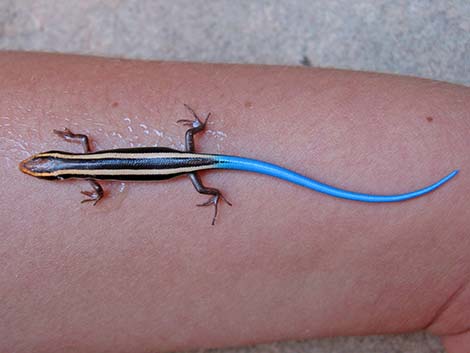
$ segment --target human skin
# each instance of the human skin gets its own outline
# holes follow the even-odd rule
[[[171,351],[202,347],[217,347],[326,336],[409,332],[424,329],[443,337],[449,353],[467,353],[470,346],[470,255],[470,89],[440,82],[387,75],[307,68],[148,62],[86,57],[23,53],[0,54],[0,225],[0,352],[137,352]],[[207,133],[195,138],[198,152],[233,154],[270,161],[332,185],[354,191],[381,194],[403,193],[427,186],[458,168],[461,173],[433,193],[409,201],[389,204],[367,204],[334,198],[266,176],[234,171],[211,171],[200,174],[206,186],[219,188],[234,207],[221,203],[215,227],[211,225],[212,209],[193,207],[207,199],[194,190],[188,178],[180,177],[163,183],[102,183],[107,196],[95,206],[78,203],[83,198],[79,191],[91,189],[86,181],[48,181],[21,174],[17,163],[34,153],[50,150],[81,151],[79,145],[60,140],[51,130],[65,128],[91,136],[93,149],[156,145],[181,148],[185,129],[174,122],[191,116],[182,104],[187,103],[203,116],[212,111]]]

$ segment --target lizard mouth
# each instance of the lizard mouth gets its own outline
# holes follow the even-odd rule
[[[32,161],[34,157],[34,156],[20,162],[19,167],[20,171],[26,174],[30,175],[34,175],[33,171],[32,170]]]

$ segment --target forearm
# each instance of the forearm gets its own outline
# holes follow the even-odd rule
[[[415,330],[430,325],[442,307],[454,293],[458,294],[432,327],[439,334],[456,333],[470,328],[468,307],[446,319],[446,315],[470,298],[470,288],[464,288],[470,274],[470,212],[468,208],[470,158],[469,89],[435,82],[399,77],[340,71],[274,67],[161,63],[25,54],[0,55],[0,111],[2,219],[0,293],[0,330],[7,333],[1,351],[33,346],[35,351],[48,351],[51,344],[86,351],[122,350],[127,351],[169,350],[203,346],[220,346],[289,338]],[[198,139],[198,151],[246,156],[279,164],[326,183],[351,190],[379,194],[401,193],[428,185],[458,167],[462,172],[453,180],[428,196],[398,204],[366,204],[336,199],[261,175],[219,171],[202,174],[205,184],[221,189],[234,207],[221,206],[217,225],[210,226],[211,210],[192,207],[201,200],[185,177],[162,183],[127,183],[124,190],[105,184],[111,195],[95,207],[79,204],[81,182],[47,182],[20,174],[16,163],[34,152],[56,149],[79,150],[53,137],[51,130],[64,127],[90,135],[97,149],[149,145],[181,147],[184,130],[174,122],[187,116],[183,102],[200,112],[213,112],[208,134]]]

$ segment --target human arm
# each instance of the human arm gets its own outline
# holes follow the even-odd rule
[[[426,328],[442,336],[470,330],[469,313],[470,238],[469,182],[469,89],[444,83],[392,76],[331,70],[258,66],[160,63],[6,52],[0,56],[1,194],[0,216],[2,220],[0,288],[0,332],[6,332],[2,350],[49,351],[51,346],[85,352],[111,350],[133,351],[170,350],[322,336],[404,332]],[[196,141],[198,150],[251,157],[279,164],[325,182],[352,190],[374,193],[399,193],[430,184],[457,167],[462,173],[432,194],[404,203],[371,205],[335,199],[272,178],[239,172],[216,171],[202,174],[205,184],[221,189],[234,206],[222,205],[217,225],[210,226],[211,211],[192,206],[202,200],[185,177],[162,183],[129,183],[121,193],[118,186],[104,185],[111,194],[95,207],[79,204],[82,182],[48,182],[21,175],[16,164],[28,154],[51,149],[74,149],[51,134],[52,129],[65,127],[89,134],[99,149],[156,144],[179,148],[185,130],[174,123],[187,115],[182,103],[214,115],[207,134]]]

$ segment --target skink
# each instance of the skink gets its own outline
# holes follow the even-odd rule
[[[159,147],[147,147],[105,150],[96,152],[91,152],[87,135],[75,134],[67,129],[62,131],[54,130],[56,134],[71,142],[81,142],[85,153],[72,153],[60,151],[52,151],[36,154],[21,162],[19,167],[22,172],[38,178],[51,179],[83,178],[89,181],[94,190],[81,192],[88,197],[81,202],[92,202],[96,204],[104,195],[103,189],[97,181],[102,179],[115,180],[151,181],[164,180],[184,174],[188,174],[196,190],[202,194],[211,195],[208,201],[197,206],[214,206],[214,214],[212,220],[213,225],[217,216],[219,200],[224,200],[227,204],[231,205],[223,196],[219,190],[204,186],[197,172],[202,170],[213,169],[229,169],[247,171],[264,174],[282,179],[316,191],[340,198],[357,201],[377,203],[402,201],[420,196],[430,192],[447,182],[457,174],[458,170],[454,171],[435,183],[419,190],[401,194],[389,195],[376,195],[354,192],[341,189],[316,181],[279,166],[261,161],[242,157],[214,154],[195,153],[194,135],[204,130],[211,113],[202,121],[193,109],[186,105],[184,106],[193,114],[194,120],[177,120],[190,128],[186,131],[185,140],[185,151],[180,151],[169,148]]]

